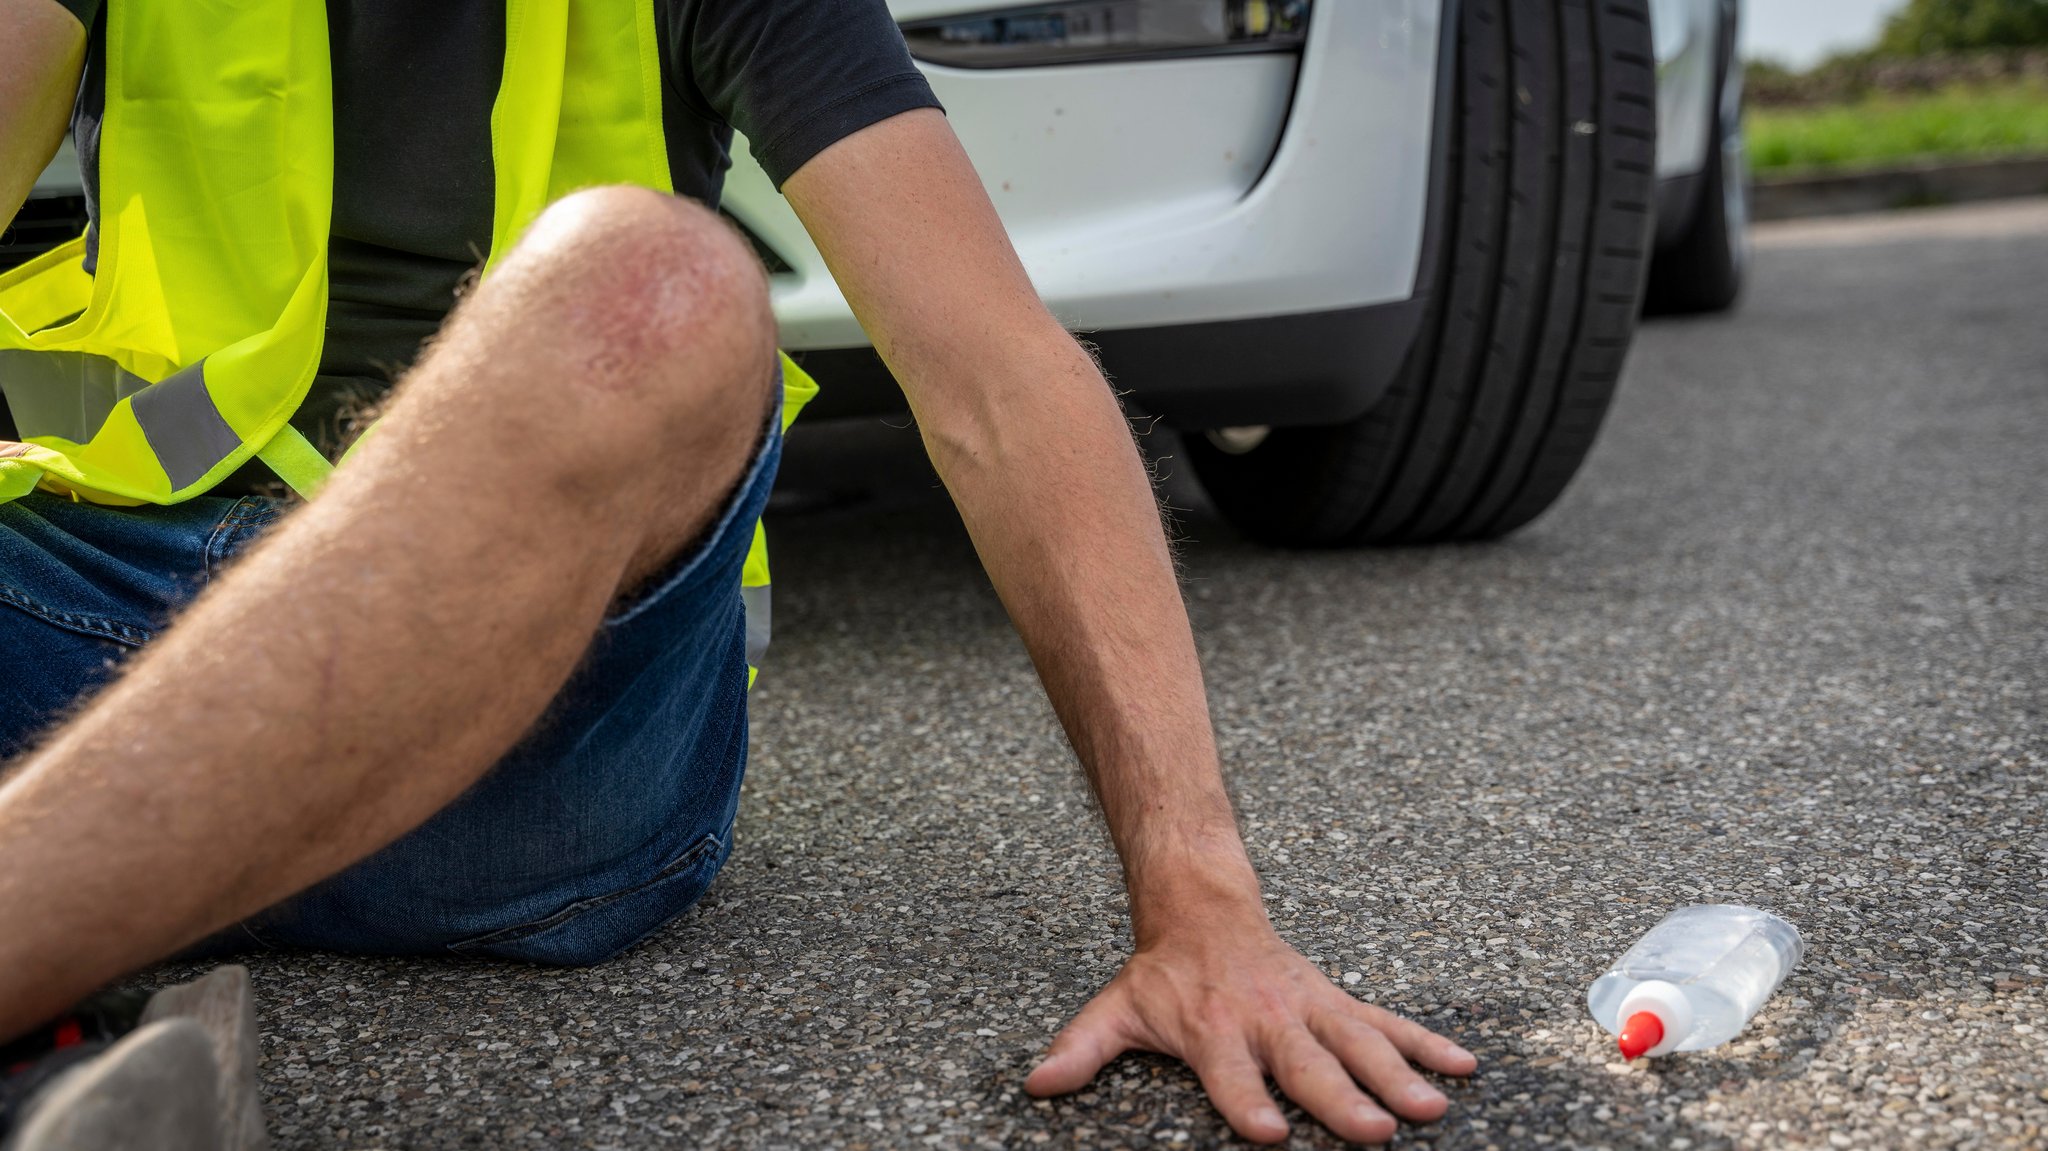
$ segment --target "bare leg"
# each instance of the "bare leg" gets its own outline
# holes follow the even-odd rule
[[[495,276],[468,301],[397,394],[378,431],[317,501],[298,511],[203,597],[124,676],[0,785],[0,1038],[17,1033],[103,983],[308,886],[396,839],[460,794],[526,731],[569,675],[612,599],[658,569],[711,521],[744,468],[772,402],[774,327],[758,262],[710,211],[643,191],[605,188],[572,196],[545,214]]]

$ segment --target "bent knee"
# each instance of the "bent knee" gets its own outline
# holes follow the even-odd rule
[[[704,317],[730,328],[746,327],[749,335],[767,335],[774,321],[767,307],[767,276],[757,256],[722,217],[693,201],[636,187],[610,186],[577,191],[548,207],[522,238],[510,259],[539,266],[556,289],[589,304],[587,311],[616,328],[646,327],[656,335]]]
[[[775,320],[769,305],[765,269],[741,236],[716,213],[692,201],[637,187],[607,186],[571,193],[542,212],[498,273],[530,319],[546,325],[556,354],[569,360],[569,372],[555,386],[583,390],[595,397],[624,396],[653,431],[681,422],[696,431],[750,427],[759,421],[774,379]]]

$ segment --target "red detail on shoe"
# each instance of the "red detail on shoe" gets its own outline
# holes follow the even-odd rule
[[[82,1028],[78,1020],[74,1018],[66,1018],[55,1025],[53,1032],[53,1046],[58,1050],[81,1044],[84,1039]]]
[[[1626,1059],[1634,1060],[1662,1042],[1664,1038],[1664,1027],[1662,1019],[1652,1012],[1642,1011],[1633,1015],[1626,1021],[1618,1041],[1620,1050]]]

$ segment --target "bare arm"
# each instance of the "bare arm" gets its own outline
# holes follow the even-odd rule
[[[789,180],[785,191],[818,241],[855,311],[907,393],[930,455],[964,516],[978,551],[1022,635],[1111,822],[1112,834],[1132,879],[1163,899],[1171,887],[1194,883],[1253,912],[1259,909],[1258,883],[1241,846],[1219,772],[1200,672],[1152,489],[1119,405],[1091,359],[1040,303],[978,181],[939,112],[900,115],[821,155]],[[1152,860],[1200,845],[1203,857],[1155,867]],[[1142,939],[1153,899],[1136,906]]]
[[[1417,1026],[1353,1000],[1273,935],[1223,787],[1195,649],[1150,485],[1118,405],[1092,360],[1041,305],[968,161],[940,113],[920,110],[882,122],[825,150],[784,186],[869,335],[907,394],[927,445],[1101,800],[1130,888],[1138,954],[1060,1037],[1026,1086],[1040,1095],[1076,1090],[1126,1048],[1154,1049],[1188,1060],[1224,1116],[1246,1137],[1277,1141],[1288,1129],[1262,1085],[1266,1075],[1339,1134],[1358,1141],[1389,1138],[1394,1121],[1359,1092],[1361,1081],[1397,1113],[1425,1121],[1443,1112],[1444,1098],[1409,1069],[1408,1058],[1456,1075],[1471,1071],[1472,1056]]]
[[[26,199],[36,179],[55,154],[66,129],[83,62],[86,41],[85,30],[68,10],[50,0],[0,0],[0,231],[4,231]]]

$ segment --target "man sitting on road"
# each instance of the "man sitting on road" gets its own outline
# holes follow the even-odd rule
[[[0,0],[0,223],[11,219],[70,124],[95,218],[87,237],[0,278],[0,654],[0,1040],[29,1035],[109,981],[183,948],[306,947],[387,954],[466,953],[571,965],[604,961],[691,905],[727,858],[745,755],[748,670],[766,635],[765,569],[751,545],[803,379],[778,353],[761,263],[714,211],[735,127],[792,203],[892,372],[1101,800],[1131,891],[1137,953],[1055,1041],[1026,1086],[1038,1095],[1074,1091],[1127,1048],[1186,1059],[1233,1128],[1263,1142],[1287,1133],[1265,1077],[1345,1139],[1377,1141],[1446,1107],[1409,1062],[1457,1076],[1474,1060],[1448,1041],[1345,994],[1272,932],[1223,787],[1194,648],[1145,470],[1100,371],[1038,301],[983,190],[880,0],[486,0],[424,5],[366,0],[197,7],[171,0]],[[353,417],[374,405],[375,431],[350,445]]]

